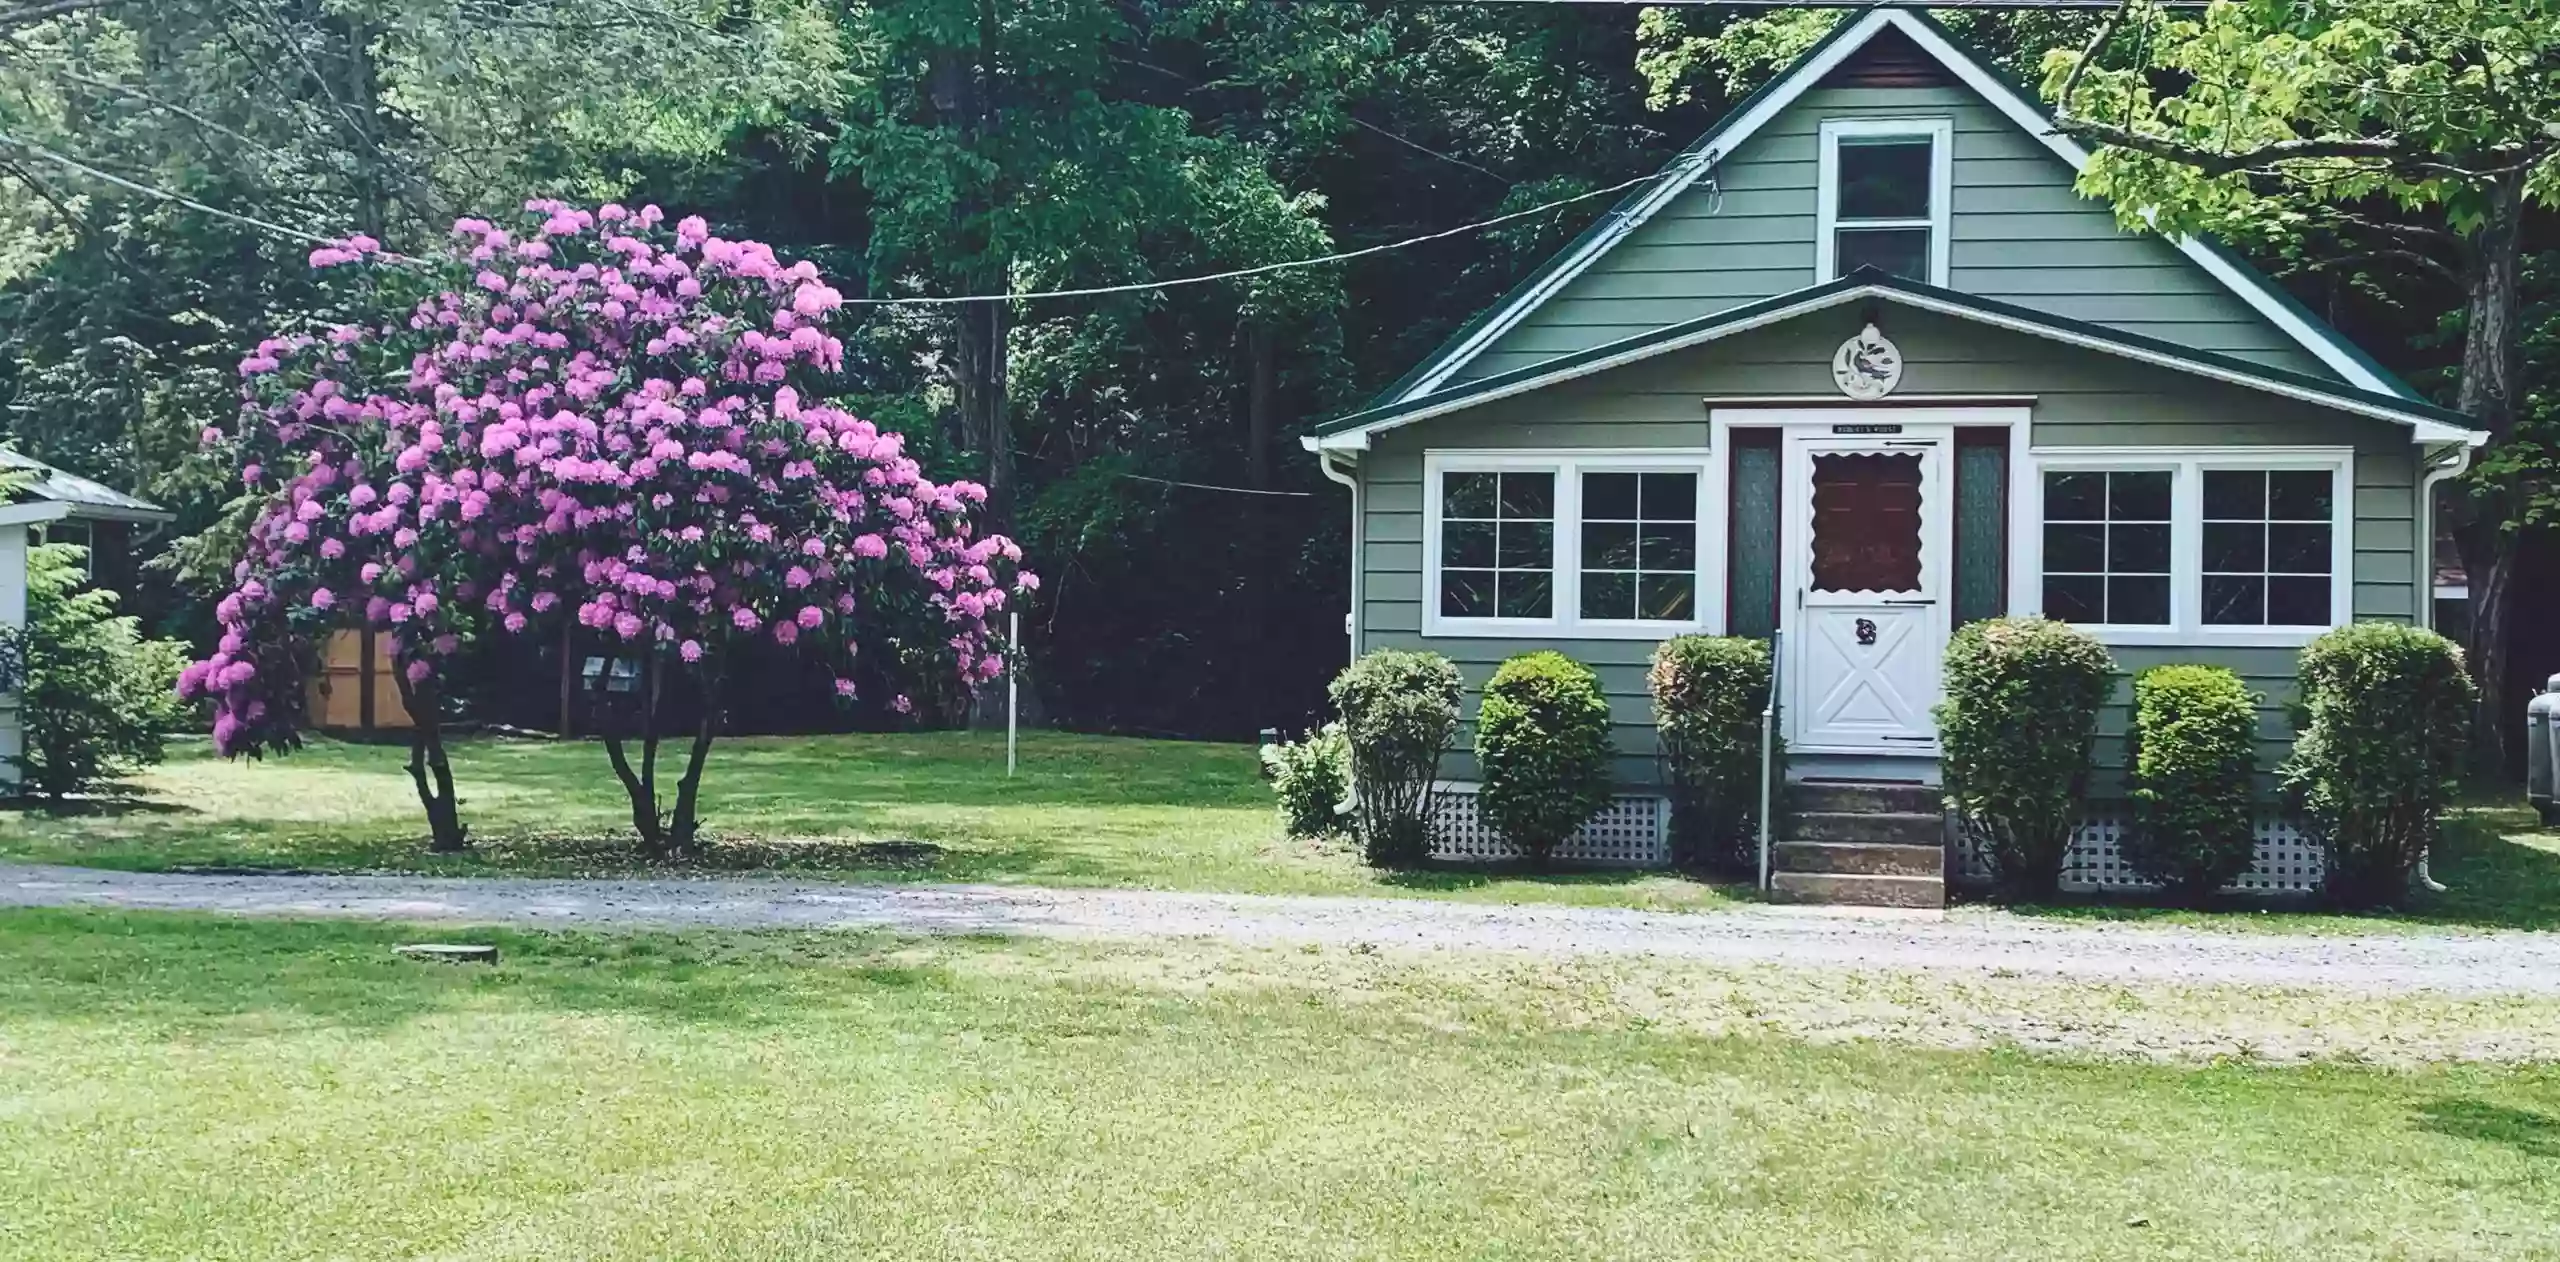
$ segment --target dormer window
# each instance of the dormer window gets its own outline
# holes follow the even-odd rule
[[[1830,280],[1869,266],[1897,276],[1942,287],[1948,284],[1951,123],[1947,120],[1834,119],[1820,125],[1817,279]]]

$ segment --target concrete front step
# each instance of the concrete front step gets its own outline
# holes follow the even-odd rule
[[[1936,813],[1882,812],[1796,811],[1783,819],[1789,840],[1829,842],[1861,842],[1937,846],[1944,841],[1944,817]]]
[[[1945,853],[1942,846],[1800,840],[1778,842],[1773,848],[1773,865],[1779,872],[1806,874],[1908,876],[1942,879]]]
[[[1779,901],[1838,905],[1919,908],[1942,908],[1945,904],[1945,883],[1936,877],[1795,872],[1773,872],[1771,894]]]
[[[1803,781],[1787,785],[1787,801],[1791,811],[1826,813],[1907,813],[1937,815],[1942,809],[1942,791],[1935,787],[1913,783],[1848,781]]]

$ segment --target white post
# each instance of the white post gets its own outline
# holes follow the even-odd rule
[[[1018,677],[1021,660],[1019,621],[1019,609],[1009,611],[1007,683],[1007,777],[1015,776],[1018,763]]]
[[[1783,666],[1783,632],[1773,629],[1771,639],[1771,687],[1761,717],[1762,762],[1760,780],[1757,846],[1758,888],[1765,894],[1771,887],[1772,829],[1771,814],[1776,790],[1774,745]]]
[[[0,625],[23,629],[27,620],[27,583],[29,527],[16,524],[0,527]],[[19,694],[13,691],[0,695],[0,793],[13,793],[19,788],[20,776],[16,765],[8,760],[24,754],[24,736]]]

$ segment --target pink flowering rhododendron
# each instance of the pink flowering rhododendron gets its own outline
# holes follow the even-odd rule
[[[430,691],[475,636],[512,633],[556,642],[564,618],[603,652],[646,654],[714,680],[725,651],[753,639],[846,660],[866,637],[932,646],[970,684],[1003,669],[992,627],[1030,582],[1013,541],[975,530],[983,487],[928,480],[899,437],[822,400],[843,363],[843,344],[828,328],[843,301],[807,263],[784,263],[762,244],[725,240],[692,216],[667,229],[657,208],[587,210],[536,200],[519,229],[460,219],[443,251],[391,263],[365,238],[314,251],[310,260],[403,296],[322,336],[270,337],[239,362],[246,400],[235,432],[206,434],[233,454],[247,489],[267,496],[218,610],[222,646],[182,678],[183,692],[215,700],[217,745],[227,755],[293,745],[310,650],[329,629],[366,622],[385,633],[403,680]]]

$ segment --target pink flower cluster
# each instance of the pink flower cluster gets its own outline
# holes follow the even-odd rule
[[[247,488],[268,493],[218,612],[222,645],[181,677],[182,694],[216,698],[216,743],[227,754],[291,743],[310,640],[339,625],[379,628],[411,684],[427,685],[475,634],[557,635],[563,617],[604,640],[714,670],[721,652],[755,637],[848,661],[863,633],[895,628],[907,641],[939,644],[971,684],[1003,673],[994,624],[1010,601],[1038,586],[1012,540],[974,530],[982,486],[928,481],[898,436],[809,396],[843,365],[843,343],[826,328],[842,301],[807,261],[785,265],[762,243],[723,241],[696,217],[665,228],[659,210],[533,201],[523,231],[465,218],[440,256],[383,271],[383,280],[437,276],[415,299],[319,338],[269,338],[241,362],[245,401],[237,433],[206,432],[235,455]],[[313,253],[315,268],[368,261],[380,247],[360,237]]]

